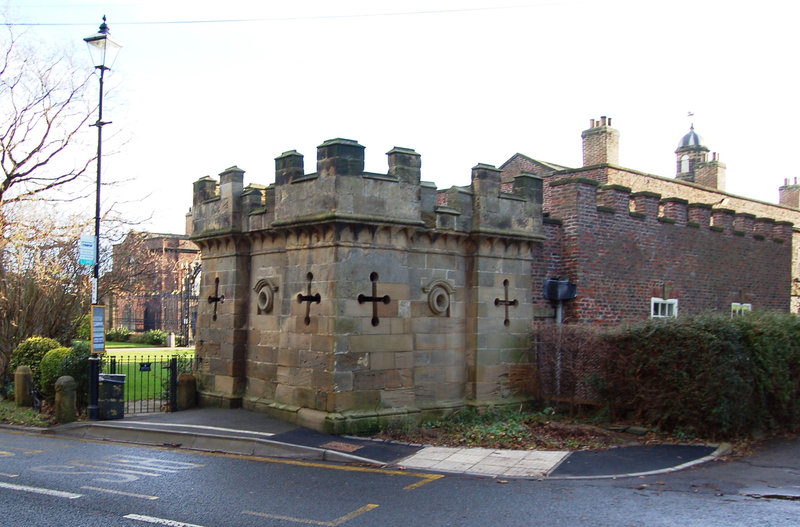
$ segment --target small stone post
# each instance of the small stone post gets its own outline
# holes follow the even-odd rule
[[[68,423],[76,420],[76,381],[70,376],[60,376],[55,384],[55,403],[54,414],[55,420],[59,423]]]
[[[178,377],[176,403],[178,411],[190,409],[194,407],[196,402],[196,378],[190,373],[180,373]]]
[[[26,365],[20,365],[17,369],[14,375],[14,379],[15,385],[14,392],[16,404],[17,407],[33,407],[33,401],[31,393],[31,389],[33,386],[33,374],[31,368]]]

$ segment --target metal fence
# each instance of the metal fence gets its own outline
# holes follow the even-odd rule
[[[107,374],[125,375],[124,384],[124,415],[159,412],[176,411],[177,378],[179,373],[192,371],[193,357],[181,355],[127,355],[121,356],[114,356],[104,357],[102,367],[102,373]]]

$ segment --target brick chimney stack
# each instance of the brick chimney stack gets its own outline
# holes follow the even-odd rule
[[[794,208],[800,208],[800,184],[799,186],[796,176],[793,183],[790,182],[788,178],[785,178],[784,185],[779,188],[779,204],[782,205]]]
[[[602,164],[619,164],[619,132],[615,129],[611,127],[611,119],[605,116],[601,116],[600,120],[590,119],[590,128],[582,132],[583,146],[583,167]]]

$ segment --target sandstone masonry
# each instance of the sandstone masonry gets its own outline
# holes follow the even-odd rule
[[[544,239],[541,178],[522,173],[501,189],[501,171],[482,163],[473,169],[471,186],[438,192],[434,185],[420,181],[421,158],[413,149],[395,148],[388,152],[388,170],[386,174],[364,173],[364,147],[353,140],[332,139],[318,147],[316,173],[305,173],[303,155],[291,150],[277,157],[274,185],[243,187],[243,171],[234,166],[220,174],[220,179],[204,178],[195,183],[191,216],[192,238],[202,250],[203,266],[197,348],[200,399],[202,404],[259,409],[298,423],[333,432],[370,428],[396,420],[417,419],[467,404],[482,405],[512,400],[509,378],[514,368],[528,361],[528,336],[532,326],[531,253]]]

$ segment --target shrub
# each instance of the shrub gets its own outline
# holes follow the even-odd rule
[[[40,363],[46,353],[52,349],[61,347],[60,343],[54,339],[42,337],[30,337],[22,342],[12,353],[9,363],[10,369],[9,375],[12,375],[20,365],[26,365],[30,367],[33,373],[33,378],[34,386],[41,387]]]
[[[40,376],[41,374],[39,390],[47,396],[52,396],[54,393],[54,385],[58,378],[64,375],[64,360],[71,351],[71,348],[65,347],[60,347],[49,350],[43,357],[40,364]]]
[[[62,375],[70,375],[76,382],[76,400],[79,406],[86,406],[88,403],[88,399],[90,379],[90,367],[89,358],[91,355],[90,347],[88,342],[75,341],[64,359],[62,366]]]
[[[76,335],[78,339],[87,340],[91,338],[91,318],[88,313],[81,316],[77,325],[77,331]]]
[[[167,343],[167,333],[162,330],[153,329],[155,330],[150,330],[144,333],[144,342],[148,344],[165,346]]]
[[[111,329],[107,331],[106,336],[106,340],[113,342],[128,342],[128,341],[133,331],[125,327],[117,327]]]
[[[650,321],[610,332],[603,339],[611,346],[604,352],[602,394],[613,411],[619,415],[639,420],[666,431],[700,435],[706,437],[733,437],[750,435],[755,430],[793,431],[800,428],[800,409],[797,402],[800,394],[800,319],[791,315],[764,313],[732,318],[727,315],[706,315],[663,321]]]
[[[575,404],[597,403],[596,383],[601,376],[600,345],[601,330],[590,326],[578,325],[555,325],[542,328],[534,335],[536,367],[538,371],[538,381],[532,387],[543,399],[569,402],[572,410]]]

